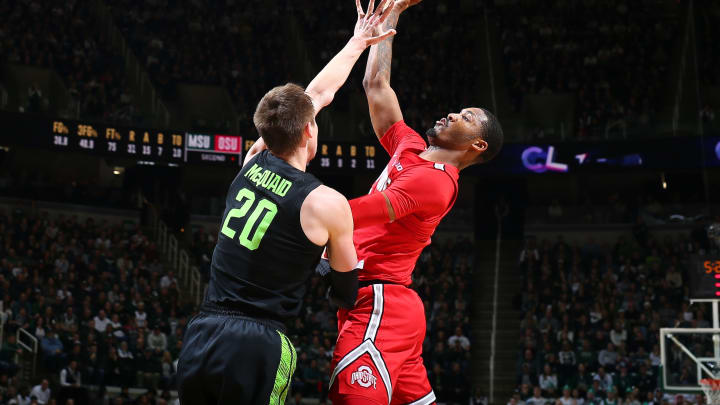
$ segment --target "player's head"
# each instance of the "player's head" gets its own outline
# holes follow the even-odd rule
[[[503,144],[503,133],[501,125],[495,116],[487,110],[482,108],[467,108],[457,113],[451,113],[447,117],[437,121],[435,125],[426,132],[430,145],[436,146],[445,149],[463,151],[467,152],[467,161],[470,165],[488,162],[498,154]]]
[[[314,117],[314,108],[311,98],[307,95],[302,87],[291,83],[281,86],[275,87],[265,94],[258,104],[253,119],[256,128],[271,152],[278,156],[287,156],[292,154],[299,148],[308,148],[309,155],[308,159],[313,159],[317,146],[317,127]]]

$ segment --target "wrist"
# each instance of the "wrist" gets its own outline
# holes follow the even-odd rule
[[[367,41],[363,38],[356,36],[352,36],[354,37],[351,37],[346,46],[352,49],[357,50],[364,51],[367,47]]]

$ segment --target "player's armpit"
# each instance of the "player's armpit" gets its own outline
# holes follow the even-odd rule
[[[422,151],[426,149],[426,144],[424,139],[414,130],[408,126],[405,122],[401,120],[393,123],[379,140],[384,149],[392,156],[395,154],[398,149]]]

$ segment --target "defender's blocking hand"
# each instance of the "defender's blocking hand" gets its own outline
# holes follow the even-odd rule
[[[375,29],[381,26],[396,5],[394,1],[388,5],[389,0],[382,0],[376,10],[374,6],[375,0],[370,0],[368,7],[367,12],[364,12],[360,3],[360,0],[356,0],[356,4],[358,15],[358,19],[355,28],[353,37],[363,41],[366,47],[376,44],[391,36],[396,34],[396,30],[392,29],[382,33],[375,35]]]

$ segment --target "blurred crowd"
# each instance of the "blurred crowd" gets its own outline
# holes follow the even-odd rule
[[[262,95],[273,86],[285,83],[294,63],[285,56],[286,42],[288,37],[284,19],[280,14],[283,4],[258,0],[199,1],[195,0],[159,0],[139,2],[132,0],[107,0],[116,23],[152,79],[155,86],[165,99],[172,99],[176,93],[178,83],[218,85],[227,89],[236,107],[237,113],[246,118],[251,118],[255,105]]]
[[[412,287],[422,299],[426,310],[427,331],[423,349],[423,355],[430,382],[439,401],[448,404],[467,404],[471,396],[470,373],[470,353],[471,345],[470,324],[470,284],[473,266],[473,244],[465,237],[433,243],[423,252],[414,271]],[[337,323],[336,310],[329,306],[326,296],[328,285],[320,276],[314,275],[309,282],[307,295],[300,314],[288,327],[288,335],[297,349],[298,362],[292,383],[292,400],[288,400],[292,405],[304,398],[317,398],[324,404],[327,399],[329,378],[332,373],[330,363],[337,336]],[[208,271],[216,236],[199,229],[194,234],[192,248],[200,267]]]
[[[660,362],[659,327],[709,327],[709,307],[698,305],[689,308],[687,281],[689,267],[685,259],[707,248],[696,235],[655,236],[634,228],[633,236],[621,236],[612,244],[600,243],[590,237],[585,241],[566,241],[561,235],[555,240],[529,238],[520,255],[519,263],[524,280],[523,292],[516,297],[515,305],[522,310],[516,367],[517,389],[509,403],[537,405],[552,404],[572,405],[589,404],[676,404],[699,401],[698,395],[672,396],[659,390]],[[685,384],[693,383],[695,365],[687,361],[667,370],[671,379],[681,380]]]
[[[4,20],[0,27],[0,62],[49,68],[58,73],[68,91],[69,102],[66,108],[59,112],[62,116],[75,118],[79,116],[89,119],[99,119],[110,122],[137,122],[140,118],[135,111],[125,79],[124,62],[98,34],[99,29],[88,3],[75,0],[65,1],[54,0],[45,2],[29,1],[0,1],[0,13]],[[28,112],[45,112],[49,105],[48,94],[44,94],[38,84],[31,84],[27,90],[26,101],[21,109]]]
[[[169,390],[173,388],[174,363],[178,357],[187,317],[194,309],[180,305],[176,280],[172,271],[160,263],[156,244],[134,225],[120,225],[90,218],[82,221],[75,216],[50,217],[46,214],[32,215],[20,211],[0,212],[0,289],[4,338],[0,354],[0,404],[29,404],[31,386],[19,386],[18,367],[29,356],[16,339],[16,332],[22,328],[37,339],[39,351],[37,373],[48,377],[47,388],[53,392],[51,398],[63,405],[70,398],[76,404],[98,403],[107,393],[86,387],[123,386],[123,393],[107,404],[166,404],[170,399]],[[147,388],[149,393],[130,399],[127,387]],[[19,395],[29,401],[10,402]],[[28,342],[26,335],[21,333],[20,338]]]
[[[604,135],[607,127],[628,131],[649,125],[660,108],[659,102],[665,99],[672,58],[677,56],[670,53],[678,46],[680,26],[681,3],[652,0],[589,0],[581,2],[561,0],[495,0],[501,23],[501,43],[505,64],[505,75],[513,109],[520,112],[524,96],[534,94],[572,93],[576,100],[576,133],[571,135],[580,140]]]
[[[525,95],[571,93],[576,101],[574,138],[583,139],[643,129],[656,125],[662,102],[668,100],[667,80],[671,78],[682,36],[684,2],[657,0],[568,1],[564,0],[495,0],[491,1],[424,3],[410,11],[399,25],[395,41],[393,85],[398,94],[407,121],[420,130],[431,127],[436,119],[465,106],[478,104],[478,95],[487,93],[486,64],[478,61],[486,57],[485,28],[482,23],[486,6],[498,18],[505,77],[512,107],[517,113],[523,109]],[[269,88],[290,80],[299,81],[310,71],[315,72],[335,54],[351,36],[356,11],[351,2],[228,0],[211,2],[200,0],[105,0],[118,27],[165,100],[174,100],[179,83],[220,85],[229,91],[241,123],[250,130],[254,105]],[[7,20],[0,27],[0,62],[51,68],[58,72],[67,87],[70,102],[60,115],[127,123],[142,120],[135,108],[125,75],[125,61],[104,38],[105,27],[98,27],[90,3],[53,0],[47,4],[34,1],[0,2],[0,12]],[[697,5],[697,68],[702,92],[719,84],[717,26],[711,22],[720,12],[710,3]],[[22,90],[23,111],[46,111],[49,97],[36,82]],[[711,131],[718,131],[714,113],[718,102],[702,94],[700,117]],[[361,93],[362,71],[357,69],[342,92]],[[535,128],[532,136],[543,137],[547,128]],[[349,97],[338,97],[337,104],[348,103]]]

